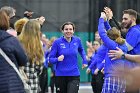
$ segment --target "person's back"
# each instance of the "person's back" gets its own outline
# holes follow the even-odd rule
[[[123,72],[125,68],[126,62],[125,64],[126,60],[119,59],[115,60],[111,60],[111,59],[108,54],[106,55],[105,60],[105,69],[104,67],[105,73],[105,77],[114,76],[119,76],[117,75],[122,73],[123,73]],[[121,48],[121,50],[122,48],[125,53],[127,52],[127,48],[125,44],[124,44],[120,46],[118,45],[117,47]],[[108,53],[108,51],[111,49],[108,49],[107,54]]]
[[[24,93],[24,89],[23,91],[24,88],[22,82],[13,68],[13,67],[10,66],[8,62],[6,62],[4,58],[2,57],[4,56],[0,56],[0,63],[1,61],[0,68],[0,93],[13,93],[11,92],[18,93]],[[16,38],[13,37],[7,33],[3,31],[0,31],[0,46],[2,49],[14,63],[17,67],[25,65],[27,61],[27,59],[24,53],[23,54],[23,49],[21,52],[21,48],[18,46],[20,46],[18,40],[17,42]],[[20,56],[21,58],[18,57]]]
[[[18,69],[20,65],[21,66],[24,66],[28,60],[26,55],[22,47],[17,39],[11,35],[6,32],[6,31],[9,27],[9,22],[8,17],[4,11],[0,11],[0,47],[11,60],[16,66]],[[1,61],[0,68],[0,93],[25,93],[23,84],[21,80],[14,69],[10,65],[4,58],[1,54],[0,56],[0,63]]]
[[[105,69],[105,75],[104,84],[102,89],[102,93],[121,93],[125,92],[125,82],[123,78],[119,76],[121,75],[118,75],[124,72],[122,72],[124,69],[125,64],[125,60],[121,59],[115,60],[111,60],[111,59],[108,55],[108,53],[105,58],[105,66],[104,71]],[[127,48],[125,44],[125,40],[121,38],[121,35],[119,30],[114,27],[110,29],[106,32],[104,22],[106,18],[106,17],[105,13],[102,12],[100,17],[99,22],[98,28],[99,34],[104,44],[107,48],[108,51],[107,52],[110,50],[116,50],[116,46],[117,47],[121,48],[124,52],[127,52]],[[115,86],[117,87],[114,87]]]
[[[39,74],[41,73],[44,59],[44,53],[40,37],[40,25],[38,21],[34,19],[31,19],[23,26],[21,34],[18,37],[18,38],[26,52],[29,59],[29,60],[26,65],[24,70],[27,75],[29,79],[28,83],[31,87],[32,92],[34,93],[38,93],[40,91],[39,87],[40,89],[39,80]]]
[[[119,31],[115,28],[114,27],[112,28],[106,33],[104,29],[104,19],[100,18],[99,21],[98,29],[99,33],[99,34],[101,38],[104,43],[104,45],[107,49],[107,54],[108,52],[108,51],[112,49],[112,50],[115,49],[116,49],[116,47],[122,48],[121,49],[125,52],[127,52],[127,48],[123,39],[121,39],[121,36]],[[106,63],[105,68],[105,77],[111,76],[115,76],[118,75],[114,73],[118,73],[118,71],[120,68],[124,68],[124,63],[122,59],[114,60],[112,61],[110,57],[107,55],[106,54],[105,61],[105,65]],[[117,67],[122,66],[119,68]],[[119,72],[121,72],[120,70]]]

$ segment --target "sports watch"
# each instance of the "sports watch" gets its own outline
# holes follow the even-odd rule
[[[125,54],[123,53],[121,57],[123,59],[125,59]]]

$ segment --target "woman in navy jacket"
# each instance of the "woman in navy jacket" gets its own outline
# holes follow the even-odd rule
[[[51,49],[50,53],[49,62],[55,64],[56,64],[56,69],[55,73],[56,77],[56,87],[57,93],[78,93],[79,87],[80,77],[79,79],[80,73],[78,67],[78,52],[79,52],[83,60],[83,63],[82,68],[86,67],[87,66],[86,55],[86,54],[83,47],[82,48],[81,40],[77,37],[73,36],[75,28],[74,24],[70,22],[67,22],[62,25],[61,29],[64,36],[61,37],[54,41],[54,42]]]
[[[20,65],[21,66],[24,66],[28,60],[26,55],[25,54],[25,53],[21,45],[17,39],[17,38],[7,33],[6,31],[9,27],[9,19],[5,12],[0,10],[0,47],[6,54],[16,66],[18,69]],[[21,80],[17,74],[13,67],[12,68],[8,62],[5,62],[7,61],[3,58],[4,57],[0,55],[0,93],[25,93],[25,92],[23,84]]]

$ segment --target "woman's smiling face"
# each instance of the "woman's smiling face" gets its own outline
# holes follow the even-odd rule
[[[65,38],[71,38],[73,36],[74,32],[73,26],[70,24],[69,25],[65,25],[63,30],[62,31],[64,35]]]

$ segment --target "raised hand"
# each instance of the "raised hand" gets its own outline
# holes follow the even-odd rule
[[[42,17],[36,18],[39,22],[42,26],[45,21],[46,20],[44,16],[40,16]]]
[[[113,15],[113,14],[112,10],[108,7],[104,7],[104,11],[108,20],[112,19]]]
[[[101,14],[100,18],[103,18],[106,22],[107,18],[105,12],[101,12]]]

